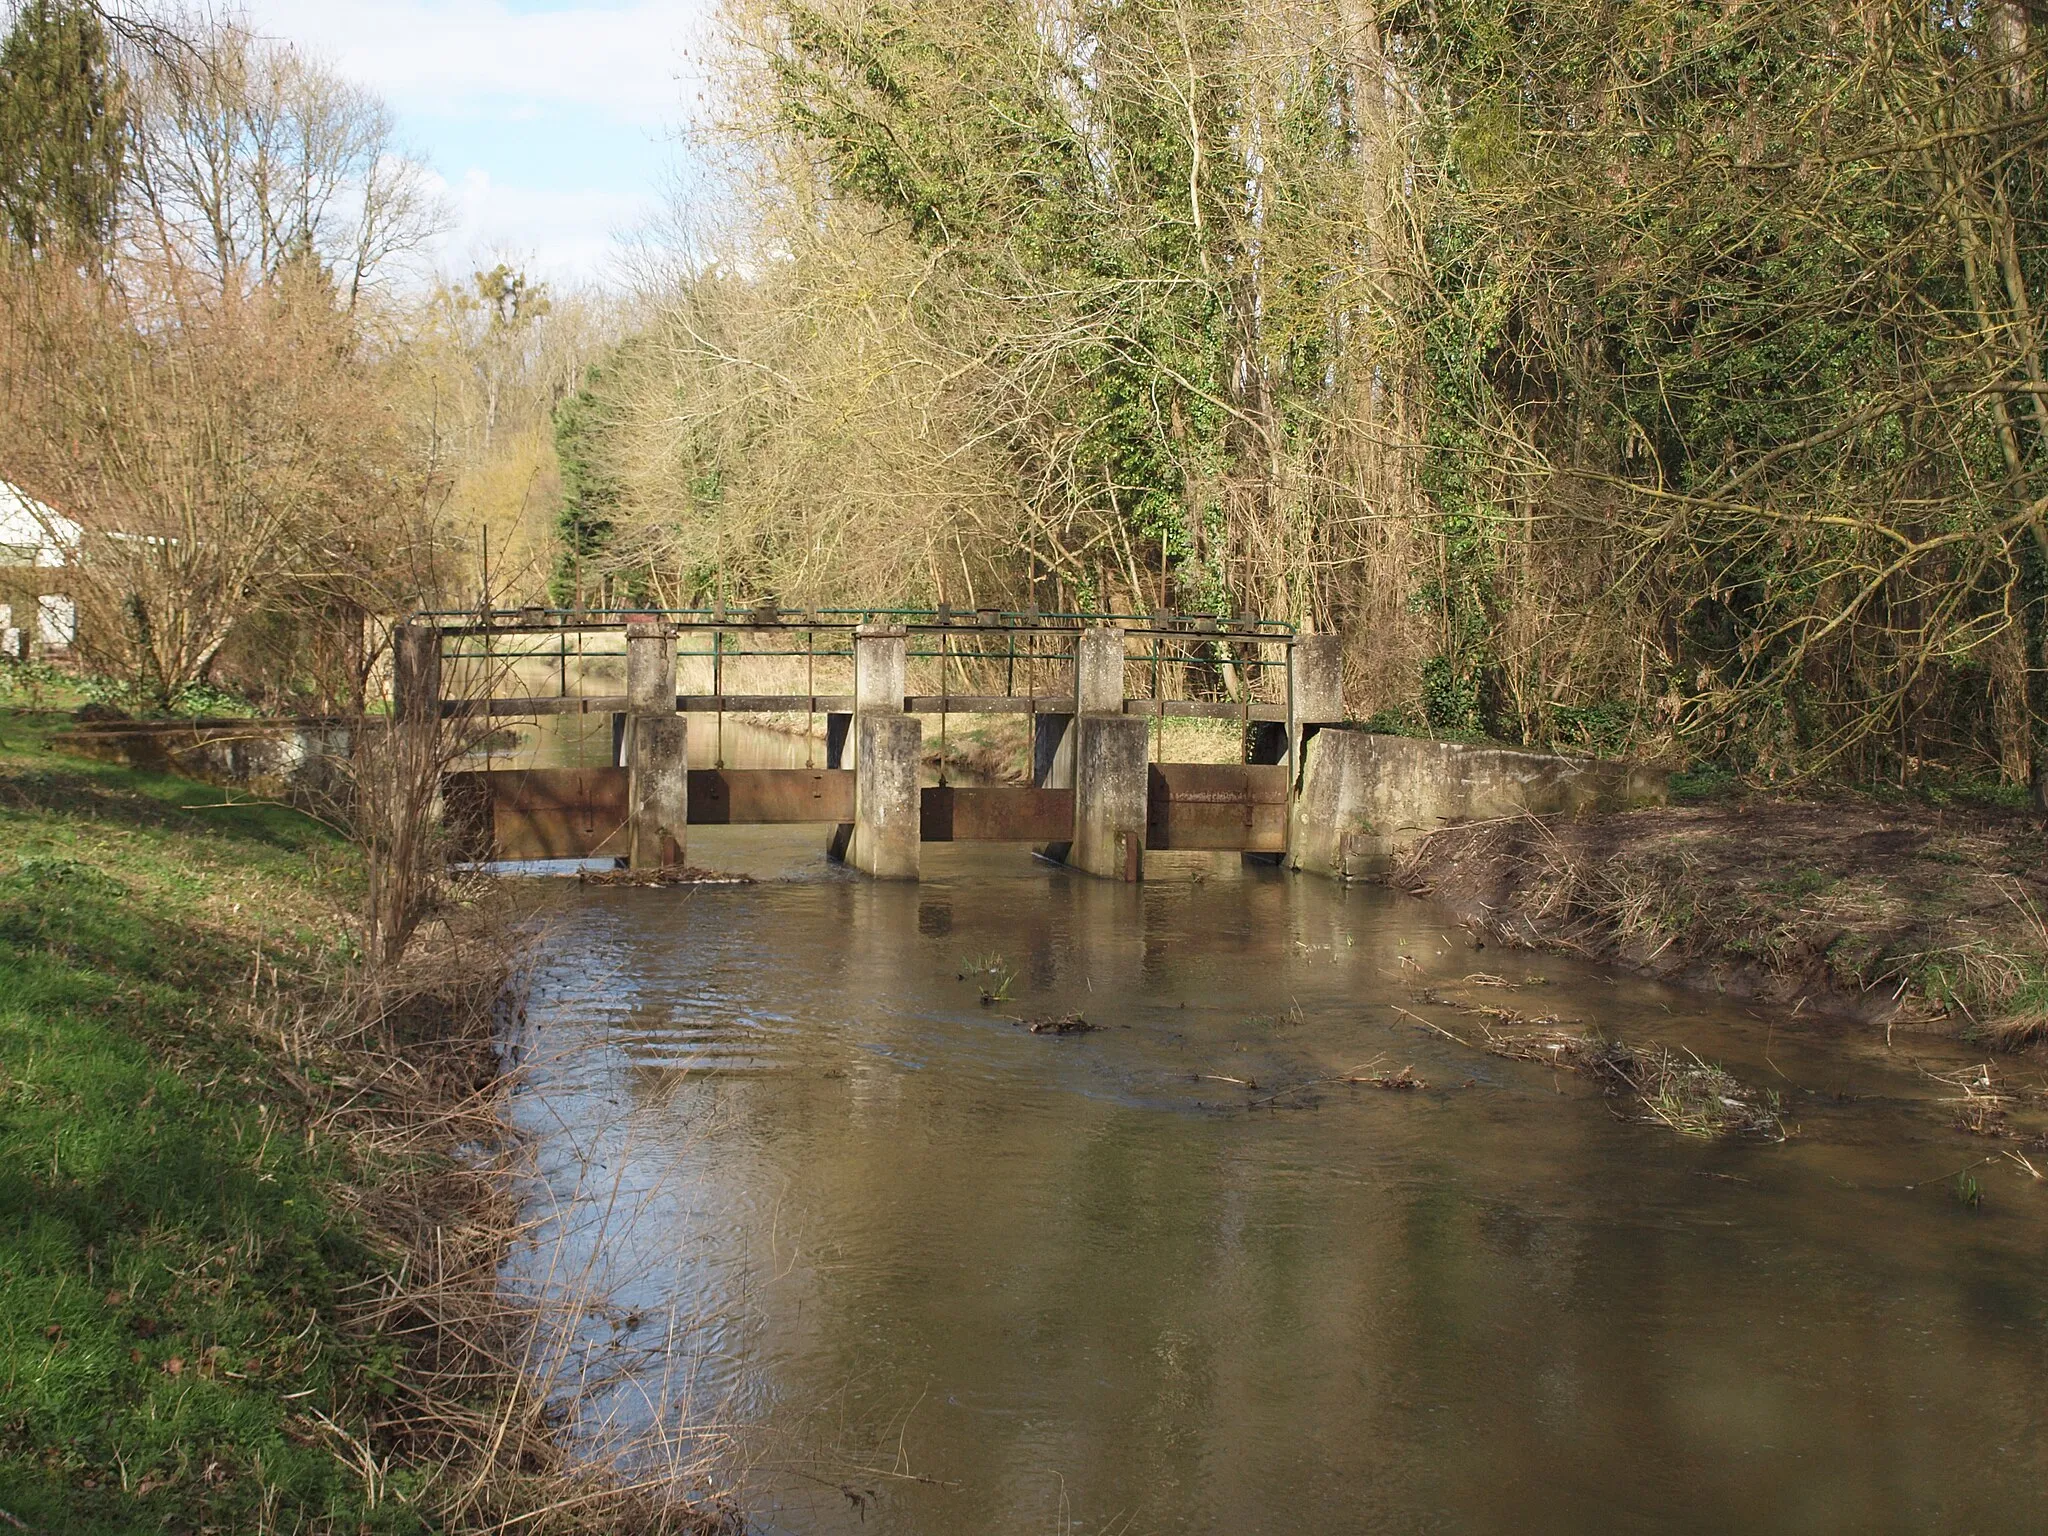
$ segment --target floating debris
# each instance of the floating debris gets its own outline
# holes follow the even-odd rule
[[[1954,1128],[1970,1134],[1995,1139],[2013,1139],[2037,1147],[2048,1148],[2048,1133],[2037,1123],[2016,1126],[2008,1117],[2015,1112],[2037,1111],[2048,1102],[2048,1089],[2023,1086],[1997,1074],[1989,1062],[1963,1070],[1944,1073],[1921,1069],[1930,1079],[1961,1090],[1961,1096],[1943,1101],[1955,1106]]]
[[[1633,1094],[1648,1113],[1643,1119],[1662,1123],[1681,1134],[1705,1138],[1735,1134],[1785,1140],[1788,1136],[1776,1092],[1752,1089],[1720,1067],[1687,1050],[1674,1050],[1652,1040],[1634,1044],[1568,1029],[1556,1014],[1533,1016],[1508,1008],[1469,1004],[1426,987],[1413,994],[1418,1003],[1451,1008],[1480,1020],[1480,1038],[1472,1042],[1405,1008],[1394,1011],[1447,1038],[1507,1058],[1542,1063],[1597,1080],[1609,1095],[1624,1091]]]
[[[1526,986],[1547,985],[1547,978],[1540,976],[1530,976],[1519,981],[1488,972],[1473,972],[1459,979],[1462,983],[1473,986],[1514,990]]]
[[[578,883],[605,886],[663,887],[685,885],[739,885],[755,883],[752,877],[744,874],[712,871],[692,866],[641,870],[622,869],[604,870],[579,870],[577,874]]]
[[[1530,1032],[1505,1034],[1482,1025],[1488,1052],[1512,1059],[1540,1062],[1594,1079],[1609,1093],[1628,1090],[1648,1113],[1645,1119],[1657,1121],[1684,1135],[1706,1138],[1727,1135],[1750,1135],[1782,1141],[1788,1136],[1775,1092],[1752,1089],[1720,1067],[1687,1050],[1675,1050],[1653,1041],[1636,1044],[1547,1027]]]
[[[1427,1089],[1428,1083],[1415,1073],[1412,1065],[1403,1067],[1396,1072],[1344,1077],[1342,1081],[1350,1085],[1368,1086],[1387,1091],[1418,1091]]]
[[[1099,1028],[1078,1014],[1040,1016],[1033,1018],[1012,1020],[1035,1034],[1070,1034],[1092,1032]]]

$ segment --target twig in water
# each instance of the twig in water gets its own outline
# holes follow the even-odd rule
[[[1907,1184],[1902,1187],[1908,1191],[1914,1191],[1929,1184],[1942,1183],[1949,1183],[1963,1175],[1999,1159],[2003,1154],[1994,1153],[1969,1164],[1948,1174]]]
[[[1458,1044],[1471,1048],[1468,1042],[1446,1029],[1398,1005],[1391,1005],[1394,1011]]]

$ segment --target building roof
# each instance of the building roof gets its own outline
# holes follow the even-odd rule
[[[0,565],[62,566],[77,550],[81,531],[78,525],[7,481],[0,481]]]

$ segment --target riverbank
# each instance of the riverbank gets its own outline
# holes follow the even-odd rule
[[[1399,864],[1392,883],[1442,904],[1481,941],[1568,952],[1670,981],[1900,1029],[1935,1030],[2008,1048],[2036,1045],[2048,1032],[2048,836],[2039,818],[2011,808],[1953,807],[1840,795],[1808,799],[1739,798],[1581,819],[1527,817],[1443,829],[1423,840]]]
[[[368,969],[355,941],[361,875],[349,845],[314,819],[191,782],[65,757],[44,748],[68,715],[7,709],[0,712],[0,1388],[0,1525],[47,1532],[337,1531],[391,1533],[493,1529],[552,1510],[548,1530],[696,1529],[696,1516],[569,1464],[554,1438],[563,1405],[546,1401],[537,1317],[502,1295],[498,1270],[517,1229],[517,1158],[493,1036],[513,951],[501,913],[472,902],[432,925],[400,968]]]

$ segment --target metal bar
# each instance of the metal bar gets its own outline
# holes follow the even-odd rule
[[[1013,714],[1074,713],[1075,702],[1072,696],[1060,697],[1047,696],[1031,697],[1008,696],[938,695],[931,696],[909,695],[904,700],[904,712],[914,714]]]
[[[1130,699],[1125,702],[1124,713],[1135,715],[1163,714],[1169,717],[1283,722],[1286,717],[1286,706],[1274,704],[1241,704],[1228,701],[1198,700],[1164,700]]]
[[[521,697],[442,701],[441,712],[447,718],[478,716],[517,718],[560,714],[617,713],[628,708],[625,694],[568,697]],[[1037,695],[909,695],[903,703],[907,713],[1072,714],[1076,706],[1072,696]],[[746,713],[850,712],[853,707],[853,695],[678,695],[677,710],[687,713]],[[1283,722],[1288,714],[1284,704],[1239,704],[1226,701],[1129,699],[1124,706],[1125,714]]]
[[[478,614],[477,610],[421,610],[407,619],[436,623],[453,635],[497,636],[554,633],[568,629],[612,630],[629,617],[667,622],[681,628],[713,628],[741,633],[779,633],[806,626],[849,630],[873,618],[893,618],[915,630],[934,633],[947,628],[966,633],[997,633],[1005,629],[1026,628],[1048,633],[1071,633],[1091,625],[1112,624],[1138,635],[1182,636],[1196,634],[1220,640],[1288,640],[1297,632],[1290,622],[1253,618],[1230,619],[1204,615],[1149,615],[1106,613],[1036,613],[980,610],[968,624],[932,609],[834,609],[780,613],[771,621],[760,615],[734,617],[714,609],[611,608],[607,609],[507,609]]]

